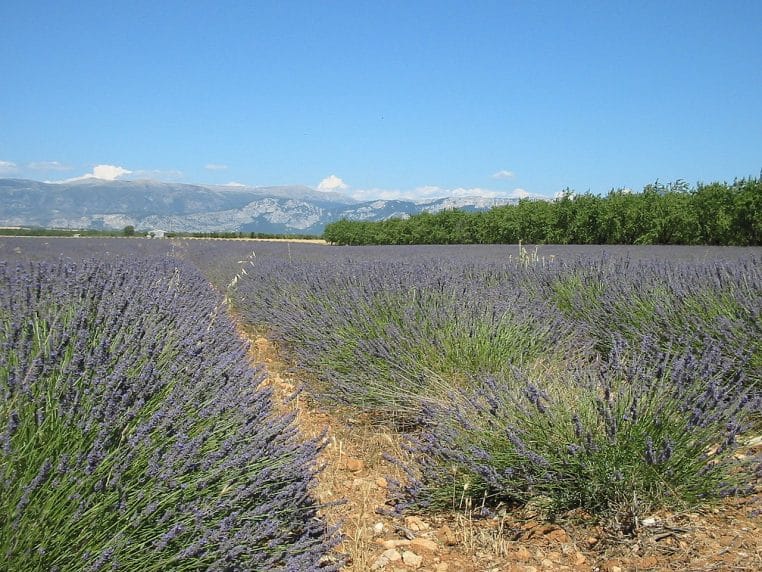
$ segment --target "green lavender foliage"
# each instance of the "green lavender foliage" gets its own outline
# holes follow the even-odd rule
[[[759,261],[752,254],[735,260],[667,260],[607,256],[546,259],[539,255],[478,259],[478,250],[441,248],[439,258],[426,246],[403,249],[331,250],[324,261],[260,259],[238,285],[240,313],[249,323],[267,327],[294,359],[296,366],[316,377],[313,388],[318,398],[338,399],[374,412],[377,418],[402,417],[413,440],[409,483],[400,485],[399,509],[495,508],[501,504],[541,502],[553,513],[577,507],[622,519],[659,507],[684,507],[709,502],[735,487],[731,459],[739,432],[752,428],[759,413],[762,287]]]

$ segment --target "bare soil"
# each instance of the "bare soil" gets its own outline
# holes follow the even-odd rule
[[[321,503],[327,503],[322,515],[329,523],[339,525],[344,539],[338,551],[349,556],[346,571],[502,572],[530,572],[566,570],[619,572],[644,570],[719,571],[762,571],[762,487],[757,481],[755,493],[748,497],[727,499],[719,505],[694,512],[674,513],[660,512],[640,521],[633,535],[626,536],[600,523],[582,511],[575,511],[551,524],[530,508],[510,511],[481,520],[458,511],[448,514],[399,517],[385,515],[388,478],[402,478],[400,468],[385,460],[385,454],[405,459],[399,434],[379,428],[351,411],[321,407],[302,395],[290,400],[298,384],[281,360],[277,348],[265,337],[251,336],[253,361],[268,366],[268,379],[283,410],[297,411],[297,423],[304,437],[325,435],[326,445],[320,461],[325,464],[313,493]],[[762,452],[759,438],[741,454],[750,456]]]

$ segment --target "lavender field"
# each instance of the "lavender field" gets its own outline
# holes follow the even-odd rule
[[[417,463],[402,466],[408,478],[390,485],[389,510],[400,512],[463,510],[486,515],[500,507],[540,502],[549,517],[577,507],[627,525],[653,508],[696,506],[746,490],[759,478],[762,458],[739,464],[732,455],[744,438],[762,430],[762,268],[761,248],[483,246],[347,247],[243,241],[4,238],[0,240],[0,341],[4,349],[0,364],[0,465],[2,510],[0,551],[26,569],[98,569],[118,562],[123,569],[313,569],[340,565],[326,557],[336,538],[318,519],[309,491],[318,443],[300,440],[291,418],[276,418],[260,372],[251,369],[227,309],[249,330],[275,340],[314,399],[328,407],[349,407],[402,434]]]
[[[196,268],[158,248],[147,253],[145,241],[119,242],[113,252],[98,254],[99,243],[56,243],[55,253],[65,252],[65,258],[31,261],[25,258],[48,258],[39,241],[26,243],[18,257],[0,262],[0,538],[0,570],[291,570],[336,569],[338,560],[325,558],[339,540],[316,515],[318,508],[309,491],[315,472],[319,442],[298,438],[292,418],[274,414],[271,391],[260,386],[264,372],[249,366],[246,346],[238,336],[220,296]]]
[[[762,381],[762,273],[758,249],[545,248],[541,250],[473,247],[377,248],[324,249],[315,257],[293,249],[289,256],[258,256],[246,265],[236,286],[237,310],[245,321],[281,342],[319,400],[347,405],[369,413],[378,423],[391,423],[405,433],[418,464],[408,467],[409,481],[398,484],[392,503],[398,511],[425,511],[480,506],[485,515],[495,507],[541,500],[550,514],[579,507],[599,515],[617,513],[623,521],[661,506],[689,506],[744,490],[760,467],[758,458],[739,471],[730,460],[740,435],[758,426]]]

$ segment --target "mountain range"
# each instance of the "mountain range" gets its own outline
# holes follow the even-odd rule
[[[230,231],[299,234],[321,234],[327,224],[342,219],[377,221],[395,217],[404,218],[422,212],[437,212],[444,209],[483,210],[518,201],[512,198],[452,197],[418,201],[392,200],[356,201],[340,193],[319,191],[303,186],[270,186],[260,187],[184,184],[142,180],[132,181],[87,178],[63,183],[51,183],[22,179],[0,179],[0,227],[32,226],[54,228],[101,229],[121,229],[130,224],[139,230],[161,230],[183,232],[223,232]]]

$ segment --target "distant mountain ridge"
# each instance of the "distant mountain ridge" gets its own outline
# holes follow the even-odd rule
[[[49,183],[23,179],[0,179],[0,226],[33,226],[57,228],[120,229],[130,224],[139,230],[157,229],[186,232],[219,232],[232,231],[299,234],[321,234],[327,224],[342,219],[376,221],[396,217],[406,217],[422,212],[436,212],[445,209],[483,210],[517,201],[518,199],[473,197],[452,197],[418,201],[392,200],[356,201],[339,193],[317,191],[305,186],[274,186],[258,187],[168,183],[149,180],[128,181],[88,178],[64,183]]]

